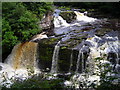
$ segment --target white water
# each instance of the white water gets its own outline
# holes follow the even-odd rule
[[[99,64],[97,63],[101,62],[101,64],[105,64],[108,63],[110,64],[109,67],[112,66],[113,70],[119,73],[116,75],[119,75],[120,74],[119,70],[120,68],[119,61],[120,63],[119,55],[118,55],[120,52],[120,47],[119,49],[120,45],[119,40],[117,36],[117,33],[114,34],[114,32],[111,32],[112,35],[110,35],[110,33],[105,35],[103,38],[102,38],[95,36],[91,38],[88,38],[86,41],[92,44],[92,46],[90,48],[91,53],[90,51],[91,59],[93,60],[98,57],[103,57],[103,59],[101,60],[99,60],[99,62],[96,62],[95,66],[97,69],[93,72],[100,71],[98,72],[104,71],[105,68],[104,67],[101,71],[99,68],[96,64]],[[109,54],[109,53],[113,53],[114,54],[109,57],[112,61],[112,62],[108,60],[107,59],[107,58]],[[107,55],[106,57],[103,55]],[[111,74],[113,73],[111,72],[110,72]],[[114,62],[116,63],[111,63]],[[113,35],[115,36],[112,36]]]
[[[40,72],[39,68],[38,70],[37,57],[36,59],[37,55],[37,43],[31,42],[27,42],[23,43],[20,43],[15,46],[14,47],[11,53],[7,58],[5,61],[5,63],[0,63],[0,85],[5,85],[6,87],[10,87],[14,82],[14,80],[18,80],[22,81],[30,77],[35,74],[39,74]]]
[[[90,22],[94,22],[96,19],[97,21],[97,19],[89,17],[84,15],[84,13],[80,13],[80,12],[75,11],[73,12],[77,15],[77,19],[76,17],[77,21]]]
[[[76,73],[78,73],[79,68],[80,64],[81,54],[81,48],[79,51],[77,62],[76,69]]]
[[[56,28],[61,27],[68,27],[70,25],[65,21],[67,20],[64,20],[61,16],[57,16],[55,17],[54,18],[54,25]]]
[[[71,23],[67,23],[66,20],[64,20],[60,15],[59,17],[59,13],[62,11],[58,10],[57,10],[55,14],[54,12],[54,26],[55,26],[54,30],[55,34],[59,34],[57,35],[61,34],[65,34],[73,30],[81,30],[81,26],[87,24],[88,23],[92,23],[96,21],[97,19],[86,16],[82,13],[75,11],[74,12],[76,15],[77,16],[75,21]]]
[[[87,40],[85,40],[91,44],[90,49],[90,58],[92,62],[95,58],[103,56],[103,54],[109,54],[107,53],[112,52],[116,54],[117,55],[115,68],[118,73],[120,71],[119,58],[118,54],[119,54],[120,49],[120,45],[118,37],[114,37],[114,36],[107,35],[103,38],[101,38],[97,36],[93,35],[95,36],[91,36],[91,38],[87,38]],[[8,64],[6,64],[0,63],[0,65],[2,68],[2,70],[0,72],[0,82],[2,82],[2,86],[4,84],[11,83],[10,84],[14,83],[9,79],[14,78],[24,79],[28,78],[28,73],[26,69],[16,69],[16,70],[11,66],[13,66],[11,62],[14,59],[9,59]],[[74,81],[75,80],[76,84],[77,82],[76,87],[79,87],[78,82],[87,80],[92,82],[96,80],[99,81],[101,77],[93,75],[88,75],[86,79],[84,76],[84,63],[83,52],[80,48],[77,61],[76,70],[76,72],[77,74],[72,77]],[[81,23],[80,22],[85,22],[83,23],[90,22],[94,22],[96,19],[85,16],[81,13],[80,12],[76,12],[77,17],[77,21],[81,21],[76,24],[76,23],[69,25],[71,24],[66,23],[66,21],[61,17],[60,17],[58,13],[55,17],[54,23],[55,27],[56,28],[60,27],[61,28],[61,29],[57,29],[60,30],[62,29],[64,32],[64,30],[68,29],[69,31],[70,29],[72,30],[76,29],[73,27],[69,27],[75,25],[81,27]],[[58,61],[59,53],[60,45],[59,47],[60,42],[60,40],[55,47],[54,50],[53,54],[52,61],[51,73],[57,73],[58,71]],[[78,74],[78,69],[79,71],[80,65],[80,59],[82,60],[81,62],[82,68],[81,72],[83,72],[82,74]],[[70,70],[71,70],[73,59],[72,60],[73,55],[71,53],[70,66]],[[106,63],[108,61],[103,60],[102,63]],[[67,82],[67,84],[74,84],[74,82],[71,83]],[[3,82],[5,78],[6,80],[7,78],[6,82]],[[89,82],[86,84],[90,84]],[[61,32],[63,32],[62,31],[58,31]],[[69,34],[68,37],[70,37]],[[96,71],[98,70],[93,70]],[[96,65],[95,67],[97,67]],[[98,71],[100,71],[99,69]],[[9,88],[9,84],[8,85]]]
[[[51,73],[57,73],[58,71],[58,60],[60,45],[59,47],[60,42],[60,40],[55,47],[54,50],[52,60]]]
[[[81,72],[84,72],[85,67],[84,66],[84,55],[82,51],[81,56],[82,57],[81,61],[82,59],[81,63],[82,65]]]
[[[116,34],[113,36],[109,35],[105,35],[103,38],[97,37],[99,36],[94,36],[90,38],[86,38],[88,39],[84,42],[86,43],[86,42],[88,43],[89,42],[91,46],[89,46],[90,50],[90,53],[89,58],[91,62],[88,63],[93,66],[92,67],[88,67],[88,69],[92,70],[87,73],[84,73],[84,68],[85,68],[82,63],[82,73],[76,73],[71,79],[71,81],[66,81],[65,83],[66,86],[76,86],[74,87],[79,88],[80,83],[81,84],[85,85],[85,88],[93,83],[93,82],[98,85],[100,84],[100,76],[99,76],[102,71],[103,73],[106,68],[104,66],[106,63],[111,64],[107,67],[113,66],[114,67],[115,65],[115,71],[119,74],[116,74],[112,73],[112,70],[107,73],[106,75],[109,76],[116,76],[119,78],[115,80],[113,82],[119,83],[118,82],[119,80],[118,79],[120,79],[120,68],[119,61],[120,63],[119,55],[118,55],[120,51],[120,45],[118,37],[115,36],[117,36]],[[108,57],[104,57],[104,56],[104,54],[108,55],[111,52],[116,54],[116,59],[114,59],[116,63],[115,64],[114,66],[109,60],[108,62],[107,58]],[[80,58],[80,53],[82,54],[82,50],[80,49],[79,51],[77,63],[76,72],[78,72],[80,59],[81,58],[83,58],[80,60],[84,60],[84,59],[81,54],[81,56]],[[96,57],[97,58],[99,57],[103,57],[105,58],[101,59],[103,60],[94,61]],[[90,72],[93,72],[99,74],[99,75],[90,74]],[[99,64],[103,65],[103,68],[100,69],[98,66],[99,65],[101,65]],[[70,85],[67,83],[66,82],[69,82],[70,84]],[[112,34],[114,33],[112,32],[111,32]],[[111,58],[113,58],[112,56]]]
[[[73,64],[73,49],[70,57],[70,66],[69,71],[70,73],[73,65]]]
[[[14,47],[11,53],[5,61],[5,63],[0,63],[1,70],[0,71],[0,85],[5,85],[6,87],[10,87],[14,82],[14,80],[18,80],[22,81],[32,76],[32,75],[40,73],[40,71],[37,66],[36,56],[37,52],[37,43],[31,42],[26,42],[24,43],[20,43],[15,46]]]
[[[79,49],[78,58],[77,58],[76,73],[79,73],[79,69],[82,70],[80,71],[82,73],[84,72],[86,67],[84,66],[85,64],[84,62],[85,59],[84,59],[84,51],[88,52],[88,49],[86,49],[84,45],[82,47],[81,49]],[[80,63],[81,63],[81,68],[80,68]],[[81,59],[81,62],[80,62]],[[87,59],[87,58],[86,58]],[[87,60],[86,60],[87,61]]]
[[[67,20],[64,20],[60,15],[59,17],[59,13],[62,11],[58,10],[55,10],[56,13],[54,13],[54,23],[53,21],[55,28],[62,27],[68,27],[70,25],[65,21]]]
[[[9,65],[8,64],[0,63],[0,67],[2,67],[2,70],[0,72],[0,85],[5,85],[3,86],[10,87],[12,85],[14,80],[21,80],[19,81],[27,79],[29,77],[28,72],[26,69],[18,69],[16,70]]]

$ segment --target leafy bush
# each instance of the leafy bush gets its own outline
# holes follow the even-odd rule
[[[48,80],[44,78],[41,76],[34,76],[30,78],[23,81],[18,81],[14,82],[14,84],[9,88],[13,89],[16,88],[22,90],[24,88],[30,88],[28,89],[37,88],[42,88],[40,89],[46,88],[50,89],[55,88],[63,88],[63,83],[62,85],[63,80],[61,79]]]
[[[46,12],[51,11],[53,10],[53,6],[52,8],[53,3],[51,2],[39,2],[35,3],[31,2],[26,2],[22,4],[29,10],[36,15],[37,15],[38,18],[42,19],[43,16]]]
[[[5,59],[4,55],[7,53],[9,54],[14,45],[15,45],[20,42],[22,42],[28,40],[34,35],[41,32],[42,31],[39,26],[38,23],[41,19],[43,16],[44,15],[50,10],[52,10],[52,3],[47,3],[43,2],[35,3],[29,2],[25,3],[24,1],[24,3],[16,2],[3,2],[2,9],[3,13],[2,11],[2,39],[3,55],[3,59]]]

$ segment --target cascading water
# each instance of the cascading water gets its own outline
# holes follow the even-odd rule
[[[70,25],[65,21],[67,20],[64,20],[60,15],[59,17],[60,10],[55,10],[56,13],[54,13],[54,23],[53,21],[55,28],[62,27],[60,26],[66,27]]]
[[[60,38],[62,37],[62,43],[60,41],[55,45],[52,58],[52,62],[51,69],[50,73],[54,74],[59,72],[58,71],[59,58],[60,44],[61,44],[64,42],[68,44],[69,47],[69,43],[65,42],[66,41],[70,39],[73,40],[72,45],[74,49],[76,48],[74,45],[76,45],[79,43],[81,43],[81,38],[83,34],[88,35],[87,39],[83,42],[82,47],[80,46],[79,52],[80,53],[76,54],[77,59],[75,59],[73,52],[73,48],[71,54],[69,52],[70,60],[69,58],[70,63],[64,64],[70,67],[68,69],[70,73],[75,65],[73,64],[76,64],[75,71],[75,75],[72,76],[70,80],[74,79],[74,83],[73,81],[72,84],[77,83],[76,86],[76,87],[80,85],[81,83],[79,84],[80,81],[84,81],[83,82],[88,80],[87,84],[91,84],[90,83],[89,81],[93,82],[98,80],[99,81],[100,80],[100,76],[97,77],[97,76],[91,74],[90,72],[101,72],[101,71],[97,66],[98,64],[99,63],[94,61],[96,58],[104,56],[104,54],[107,54],[108,62],[105,58],[102,61],[98,60],[102,63],[107,63],[109,62],[112,67],[113,67],[114,71],[117,71],[120,75],[120,55],[119,57],[120,47],[119,40],[116,34],[113,36],[110,34],[105,34],[104,36],[100,37],[94,35],[95,31],[92,26],[92,28],[90,32],[90,30],[89,27],[87,32],[87,29],[85,28],[86,26],[84,24],[92,23],[93,22],[97,19],[86,16],[82,13],[75,11],[74,12],[76,15],[77,16],[76,21],[70,24],[69,24],[60,16],[59,15],[60,11],[58,9],[54,15],[54,22],[55,30],[58,31],[57,35],[61,34],[64,34],[63,36],[61,35]],[[5,63],[0,63],[0,82],[1,82],[5,79],[1,76],[3,75],[8,79],[6,83],[11,83],[11,81],[8,81],[16,74],[18,74],[19,75],[15,77],[18,77],[24,79],[29,76],[28,75],[27,69],[32,67],[34,70],[37,69],[36,57],[37,55],[37,43],[31,42],[24,42],[26,43],[21,43],[15,46],[11,53],[5,61]],[[30,41],[36,41],[40,38],[34,38],[34,39]],[[88,66],[89,72],[86,73],[85,71]],[[79,41],[75,42],[74,41],[76,40],[73,39],[77,39]],[[44,38],[47,38],[46,34],[45,36],[44,34]],[[37,37],[40,37],[41,39],[41,35]],[[87,78],[84,76],[87,75]],[[91,27],[92,25],[92,24],[90,25]],[[112,34],[114,33],[112,32],[111,32]],[[77,44],[73,44],[76,43],[78,43]],[[78,48],[76,50],[77,52]],[[86,44],[87,46],[84,45]],[[5,74],[7,73],[8,75]],[[97,67],[97,71],[96,69]]]
[[[87,53],[89,53],[89,50],[87,46],[87,48],[83,45],[81,49],[79,49],[78,57],[77,62],[76,69],[76,73],[79,73],[79,69],[82,70],[80,72],[83,73],[85,71],[87,58],[88,58]],[[85,59],[85,55],[86,53],[86,57]],[[81,64],[81,69],[80,67]],[[84,55],[84,53],[85,53],[85,54]]]
[[[94,63],[94,68],[97,68],[93,71],[95,72],[98,72],[98,70],[100,74],[105,69],[104,64],[108,64],[106,63],[110,64],[109,67],[112,66],[111,72],[112,70],[112,69],[116,72],[118,73],[117,75],[119,75],[119,69],[120,69],[119,60],[119,56],[118,54],[120,50],[119,46],[120,46],[118,37],[115,36],[117,36],[117,32],[113,31],[107,34],[103,37],[101,38],[97,36],[95,36],[90,39],[89,38],[85,41],[91,43],[92,46],[90,46],[90,50],[91,60],[95,61],[93,60],[97,58],[99,59],[100,57],[104,58],[101,60],[101,59],[95,62],[97,63]],[[101,71],[97,65],[99,63],[103,64],[104,69],[103,67]],[[108,72],[112,74],[114,73],[110,72]]]
[[[93,22],[97,19],[89,17],[84,15],[84,13],[80,13],[80,12],[75,11],[73,12],[77,15],[77,19],[76,17],[77,21],[80,21],[89,22]]]
[[[55,16],[54,21],[54,26],[57,28],[62,26],[66,27],[70,25],[60,16]]]
[[[12,51],[12,52],[5,61],[5,63],[9,64],[9,65],[15,69],[16,69],[27,68],[25,69],[29,68],[33,68],[37,66],[36,62],[36,58],[37,54],[36,56],[37,52],[37,43],[31,42],[24,42],[26,43],[21,43],[15,46],[13,50]]]
[[[110,35],[107,35],[106,40],[107,38],[107,44],[106,42],[107,46],[105,49],[105,53],[108,55],[108,59],[111,63],[114,71],[116,71],[118,74],[120,69],[120,65],[119,61],[120,63],[120,57],[119,55],[120,51],[120,47],[119,49],[120,45],[118,37],[114,37],[113,39]],[[117,36],[117,35],[116,34],[116,36]]]
[[[70,58],[70,66],[69,71],[70,73],[73,65],[73,48],[72,51]]]
[[[77,11],[74,11],[74,12],[76,15],[76,20],[73,20],[75,21],[71,23],[67,23],[66,20],[64,20],[60,15],[59,17],[59,13],[62,11],[58,10],[54,12],[57,12],[55,13],[54,14],[54,27],[55,25],[54,32],[56,34],[66,34],[71,31],[76,30],[81,30],[82,28],[81,24],[82,25],[86,25],[84,24],[91,23],[97,21],[97,19],[86,16],[84,14]]]
[[[9,55],[5,61],[5,63],[0,63],[1,70],[0,71],[0,81],[1,85],[6,85],[4,86],[10,87],[11,84],[13,84],[13,80],[16,79],[20,80],[24,80],[29,77],[31,76],[27,75],[31,73],[31,75],[35,74],[40,73],[39,69],[38,68],[37,59],[37,55],[38,43],[32,42],[26,42],[24,43],[20,43],[15,46],[14,47],[10,55]]]
[[[55,47],[54,50],[52,60],[51,73],[57,73],[58,71],[58,60],[60,45],[59,47],[60,42],[60,40]]]
[[[80,64],[81,54],[81,48],[79,51],[77,62],[76,69],[76,73],[78,73],[79,68]]]
[[[82,51],[81,56],[82,57],[81,61],[82,59],[81,64],[82,64],[81,67],[82,65],[81,72],[84,72],[85,67],[84,66],[84,55]]]

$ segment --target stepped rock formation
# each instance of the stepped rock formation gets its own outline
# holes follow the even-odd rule
[[[44,34],[44,32],[32,38],[31,42],[26,42],[17,44],[13,49],[11,54],[8,57],[5,62],[5,64],[0,64],[0,74],[4,72],[3,69],[7,71],[8,75],[10,73],[9,77],[10,77],[14,76],[13,71],[16,72],[16,71],[20,72],[16,74],[18,74],[20,78],[25,75],[24,72],[21,76],[21,72],[25,70],[26,69],[33,69],[33,72],[36,68],[37,69],[43,73],[56,74],[56,75],[63,74],[64,76],[69,74],[73,76],[70,77],[70,82],[73,86],[76,85],[75,87],[78,87],[82,84],[79,82],[83,82],[87,81],[90,83],[87,83],[88,85],[95,81],[96,82],[98,83],[100,81],[101,77],[96,75],[93,75],[94,73],[99,72],[98,75],[102,72],[104,72],[104,68],[100,69],[98,65],[101,64],[104,66],[105,64],[109,64],[109,66],[107,66],[112,68],[111,71],[115,71],[119,74],[114,74],[120,76],[120,54],[119,56],[120,50],[120,45],[118,36],[118,32],[107,28],[107,31],[105,28],[104,30],[100,29],[103,28],[101,24],[102,20],[97,20],[97,19],[86,16],[82,13],[75,11],[74,13],[76,14],[77,18],[73,23],[68,23],[60,16],[59,15],[60,11],[58,9],[54,15],[54,22],[53,22],[55,27],[54,30],[55,36],[47,37],[46,32]],[[51,20],[48,14],[48,18],[45,18],[45,23],[44,20],[42,25],[43,29],[47,29],[50,28],[50,22]],[[105,29],[106,31],[107,32],[101,34],[102,30],[104,32]],[[4,66],[10,67],[10,70],[6,70],[8,69]],[[40,40],[44,38],[48,38],[45,40]],[[108,73],[112,74],[111,72]],[[1,78],[0,81],[2,81]]]

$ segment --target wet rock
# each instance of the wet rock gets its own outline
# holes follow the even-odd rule
[[[50,69],[51,69],[52,61],[52,59],[54,48],[55,47],[48,44],[45,44],[41,42],[40,42],[38,46],[38,61],[39,59],[38,64],[39,62],[38,67],[39,67],[41,71],[46,72],[51,71],[47,69],[49,68]]]
[[[113,30],[109,28],[103,28],[99,30],[96,30],[95,34],[98,36],[103,36],[109,32]]]
[[[34,35],[30,41],[35,42],[37,42],[41,40],[41,39],[45,39],[48,38],[45,32],[43,32],[43,33],[35,35],[35,37]]]
[[[107,59],[113,64],[116,64],[116,60],[117,56],[114,52],[109,52],[108,55]]]
[[[2,70],[2,66],[0,66],[0,72]]]
[[[40,24],[40,28],[41,26],[42,30],[48,32],[48,35],[53,35],[54,34],[53,31],[54,26],[53,21],[53,13],[52,12],[48,12],[41,21]]]
[[[90,26],[86,26],[86,27],[81,30],[83,31],[89,31],[93,28]]]
[[[64,20],[65,20],[69,23],[70,23],[76,19],[76,14],[74,12],[70,11],[65,11],[67,12],[62,12],[61,11],[60,16],[62,16]]]
[[[45,39],[39,42],[46,45],[55,46],[57,42],[58,42],[60,38],[56,38],[58,37],[54,38]]]

